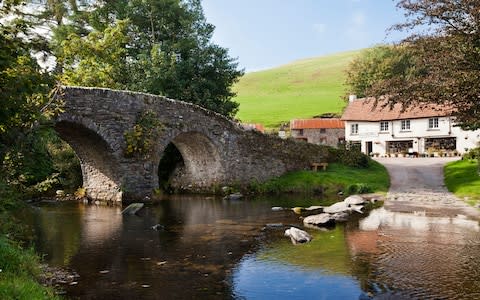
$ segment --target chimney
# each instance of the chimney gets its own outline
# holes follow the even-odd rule
[[[357,98],[357,96],[352,94],[350,95],[349,96],[349,102],[352,102],[356,100]]]

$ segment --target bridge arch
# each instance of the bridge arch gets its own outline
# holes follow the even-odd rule
[[[118,201],[122,199],[126,201],[147,199],[159,185],[158,169],[161,155],[171,142],[178,149],[184,159],[184,167],[174,178],[175,185],[193,191],[212,191],[213,187],[220,185],[247,185],[253,181],[261,182],[289,171],[309,168],[312,162],[329,161],[330,152],[327,148],[278,138],[251,131],[245,131],[239,126],[223,116],[193,104],[148,94],[97,88],[63,87],[61,93],[56,94],[63,102],[63,112],[55,118],[56,127],[61,137],[71,145],[81,162],[85,188],[89,197],[93,199]],[[160,122],[164,125],[162,133],[154,145],[153,153],[146,155],[125,156],[126,145],[125,132],[132,129],[138,121],[138,116],[147,111],[152,111],[156,113]]]
[[[83,186],[85,188],[87,197],[94,199],[100,199],[108,201],[121,201],[122,198],[120,173],[117,167],[118,163],[114,155],[114,150],[98,132],[102,132],[101,128],[92,122],[85,122],[65,118],[55,123],[55,129],[63,140],[67,142],[72,148],[80,161],[81,168],[82,172]]]
[[[175,170],[170,183],[173,187],[181,189],[192,189],[209,187],[224,180],[225,176],[225,169],[223,163],[222,152],[216,144],[206,135],[197,131],[190,131],[186,132],[182,132],[169,141],[177,148],[181,155],[183,160],[183,166]]]

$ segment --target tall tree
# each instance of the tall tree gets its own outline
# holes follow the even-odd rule
[[[407,45],[395,46],[381,45],[362,51],[359,56],[352,61],[347,68],[345,82],[348,87],[348,93],[356,95],[361,98],[369,96],[373,87],[381,81],[385,80],[389,80],[396,77],[409,78],[415,75],[419,70],[415,68],[414,57],[412,57]]]
[[[393,27],[397,30],[404,30],[419,29],[421,33],[414,34],[402,43],[406,46],[411,57],[409,69],[414,71],[405,76],[403,72],[396,73],[375,83],[367,90],[367,94],[373,96],[389,95],[389,100],[393,103],[402,103],[406,106],[415,105],[420,102],[430,102],[453,106],[456,110],[457,122],[463,127],[469,129],[480,129],[480,1],[476,0],[398,0],[397,7],[405,11],[406,21]]]
[[[35,48],[35,42],[28,38],[31,30],[29,21],[19,18],[5,18],[13,13],[17,9],[17,5],[22,5],[22,1],[10,1],[10,5],[1,6],[0,12],[0,62],[0,182],[6,182],[11,186],[17,186],[36,183],[48,176],[50,171],[49,160],[46,150],[36,129],[38,124],[47,117],[49,106],[47,94],[52,82],[49,74],[42,70],[32,54]],[[47,159],[37,160],[41,157]]]
[[[238,67],[236,60],[229,57],[227,50],[211,42],[214,26],[207,23],[199,0],[120,0],[118,1],[99,1],[92,7],[89,22],[94,29],[91,35],[105,37],[121,22],[126,22],[121,31],[124,37],[123,52],[115,57],[105,55],[97,51],[97,61],[109,60],[108,65],[123,69],[122,74],[128,74],[128,78],[112,78],[114,87],[120,86],[125,89],[165,95],[165,96],[194,103],[228,116],[234,116],[239,105],[231,99],[234,95],[231,87],[243,73]],[[71,51],[61,55],[61,61],[66,63],[70,78],[95,78],[95,68],[92,61],[89,70],[77,67],[86,62],[85,53]],[[74,46],[82,45],[89,50],[94,39],[74,34],[65,39],[73,42],[67,42],[62,46]],[[77,84],[96,85],[90,81],[76,81]],[[104,47],[100,51],[111,51],[110,47]],[[86,71],[90,71],[90,76],[86,75]]]
[[[28,24],[20,20],[15,20],[11,22],[0,23],[0,108],[0,143],[5,144],[12,141],[8,138],[15,135],[13,132],[30,127],[40,117],[42,108],[45,104],[46,100],[45,94],[48,91],[49,75],[41,70],[36,60],[32,55],[32,45],[25,37],[29,32]],[[8,15],[11,11],[2,9],[0,17]]]

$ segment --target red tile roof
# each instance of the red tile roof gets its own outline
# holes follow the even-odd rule
[[[335,118],[329,118],[321,119],[323,118],[320,118],[316,119],[295,119],[290,121],[290,129],[319,129],[323,128],[328,129],[338,128],[341,129],[345,128],[344,122],[342,120]]]
[[[386,104],[385,100],[379,100],[376,106],[374,98],[365,98],[353,101],[349,103],[344,112],[341,119],[347,121],[375,121],[424,118],[432,117],[447,116],[452,114],[452,107],[433,104],[425,104],[425,103],[410,107],[402,111],[402,104],[395,104],[392,109],[384,104]]]

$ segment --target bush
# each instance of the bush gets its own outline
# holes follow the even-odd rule
[[[480,147],[478,147],[470,150],[466,153],[463,156],[464,159],[480,159]]]
[[[339,162],[347,166],[353,167],[356,168],[368,168],[369,166],[370,159],[368,156],[357,150],[339,149],[337,153],[337,158]]]
[[[356,183],[348,186],[347,189],[346,188],[348,194],[359,194],[370,193],[374,191],[374,189],[370,186],[368,184],[362,183]]]

